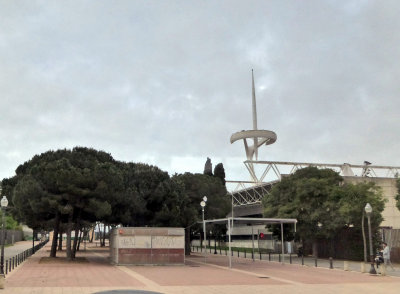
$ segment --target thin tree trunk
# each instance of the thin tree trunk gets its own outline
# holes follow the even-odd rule
[[[79,227],[78,229],[76,225],[74,232],[74,238],[72,247],[72,251],[71,254],[72,258],[75,258],[76,254],[77,247],[79,235]]]
[[[66,258],[72,260],[73,256],[72,255],[71,236],[73,224],[72,222],[73,218],[73,212],[70,212],[68,216],[68,220],[66,232],[67,236],[66,245]]]
[[[60,229],[59,233],[58,242],[58,246],[57,250],[60,251],[62,251],[63,233],[64,232]]]
[[[88,235],[89,243],[92,243],[93,242],[94,234],[94,228],[93,228],[89,230]]]
[[[75,258],[77,249],[78,239],[80,229],[80,225],[81,209],[79,209],[76,219],[75,224],[75,235],[72,250],[72,258]]]
[[[87,232],[84,230],[82,231],[80,231],[79,239],[78,241],[77,250],[75,251],[79,251],[81,242],[82,240],[82,235],[84,238],[85,234],[84,232]]]
[[[100,244],[101,247],[102,239],[102,232],[100,224],[98,224],[98,235],[100,236],[98,236]]]
[[[94,239],[95,235],[95,231],[97,227],[97,222],[91,230],[91,234],[92,233],[89,239],[89,242],[92,243]]]
[[[364,262],[367,263],[367,248],[365,232],[364,218],[365,220],[364,209],[363,211],[361,223],[362,231],[363,240],[364,250]]]
[[[60,214],[61,213],[57,212],[55,220],[53,236],[52,244],[51,248],[50,257],[56,257],[57,245],[57,241],[59,229],[60,223]]]
[[[101,247],[105,247],[106,245],[106,224],[104,224],[103,229],[103,243],[102,241]]]

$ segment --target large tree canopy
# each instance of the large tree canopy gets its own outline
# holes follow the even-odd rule
[[[60,230],[67,233],[67,257],[74,258],[77,245],[77,238],[71,243],[71,231],[75,230],[75,236],[86,226],[100,221],[108,225],[141,226],[170,226],[189,227],[201,219],[200,201],[205,194],[209,198],[206,216],[211,217],[222,217],[230,209],[225,187],[220,179],[212,176],[188,173],[171,177],[167,173],[154,166],[140,163],[128,163],[115,161],[110,154],[89,148],[77,147],[71,150],[50,151],[37,155],[17,168],[15,177],[2,180],[3,194],[11,196],[11,210],[16,219],[36,229],[54,230],[54,235],[51,256],[56,256],[57,237]]]
[[[122,189],[121,178],[115,167],[115,163],[111,155],[104,152],[86,148],[78,147],[70,150],[49,151],[34,157],[17,168],[15,177],[2,183],[12,187],[12,201],[14,205],[14,214],[18,220],[28,224],[35,229],[48,229],[52,226],[57,233],[61,221],[67,224],[67,238],[71,238],[71,230],[80,230],[83,222],[92,222],[111,214],[111,208],[109,196]],[[73,257],[74,253],[67,242],[67,257]],[[55,256],[55,244],[52,249],[52,255]]]
[[[381,213],[384,207],[384,202],[377,188],[372,183],[368,184],[362,183],[357,185],[347,184],[343,184],[343,178],[337,173],[330,169],[320,169],[313,167],[309,167],[297,171],[292,175],[283,178],[282,181],[274,186],[270,194],[265,197],[263,201],[264,211],[264,217],[294,218],[298,219],[296,238],[302,241],[308,241],[313,243],[313,250],[315,255],[317,255],[317,241],[321,239],[333,239],[343,228],[356,226],[360,229],[364,206],[368,201],[374,208],[372,219],[373,226],[376,230],[382,220]]]
[[[205,209],[205,218],[209,219],[225,217],[230,209],[230,200],[227,196],[227,192],[225,186],[219,178],[212,176],[201,174],[183,173],[185,174],[174,175],[171,180],[180,188],[175,190],[176,191],[182,192],[179,212],[180,225],[186,228],[186,252],[190,252],[190,237],[192,226],[202,219],[200,203],[205,195],[208,199]]]

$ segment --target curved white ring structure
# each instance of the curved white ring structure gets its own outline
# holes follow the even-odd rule
[[[275,132],[267,130],[246,130],[238,132],[237,132],[231,135],[230,142],[233,143],[238,140],[245,139],[257,138],[261,140],[258,141],[258,147],[264,144],[267,145],[273,144],[277,139],[277,136]]]

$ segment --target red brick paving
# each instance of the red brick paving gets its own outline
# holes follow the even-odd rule
[[[30,258],[16,270],[6,277],[6,288],[11,289],[15,288],[18,293],[23,289],[34,288],[41,289],[53,287],[60,289],[61,294],[66,287],[91,287],[145,289],[152,290],[152,287],[159,285],[165,292],[173,291],[174,287],[183,287],[184,294],[189,289],[203,293],[201,287],[213,286],[217,287],[227,287],[226,293],[231,293],[232,286],[242,287],[248,285],[253,287],[260,286],[285,287],[290,286],[299,289],[308,285],[332,285],[336,283],[336,287],[352,284],[383,283],[388,287],[397,287],[400,283],[400,278],[373,276],[365,274],[294,265],[263,261],[255,261],[233,258],[233,270],[227,269],[228,261],[226,257],[209,255],[206,266],[203,257],[194,255],[186,259],[186,266],[127,266],[128,271],[131,275],[123,271],[123,267],[111,266],[108,261],[109,250],[93,247],[78,253],[77,257],[84,257],[89,261],[85,263],[66,263],[60,262],[50,263],[44,262],[39,264],[40,258],[49,256],[48,245]],[[219,288],[214,291],[223,291],[224,288]],[[149,285],[148,281],[152,281],[153,285]],[[299,283],[298,286],[292,283]]]
[[[94,252],[87,251],[85,257],[90,261],[86,263],[67,264],[62,262],[58,263],[39,263],[41,257],[48,257],[49,253],[45,247],[34,255],[26,260],[24,264],[17,269],[15,273],[11,272],[10,276],[6,276],[6,286],[9,287],[97,287],[107,287],[118,286],[122,287],[133,286],[142,286],[144,285],[140,282],[105,262],[107,259],[97,257]],[[108,250],[102,254],[107,254]]]
[[[249,259],[239,258],[232,258],[232,268],[263,275],[305,284],[332,284],[355,283],[374,283],[378,282],[382,283],[391,282],[400,282],[400,279],[386,276],[372,276],[368,274],[363,274],[355,272],[351,272],[340,270],[311,267],[298,265],[282,264],[277,262],[257,261],[253,261]],[[228,261],[227,257],[210,255],[207,258],[207,262],[224,267],[228,267]],[[204,258],[200,258],[199,261],[204,262]]]

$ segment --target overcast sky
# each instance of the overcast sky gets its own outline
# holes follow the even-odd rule
[[[254,69],[258,112],[258,128],[275,131],[278,137],[275,144],[261,147],[258,159],[265,160],[362,164],[365,159],[374,164],[400,166],[400,17],[400,1],[270,1],[266,0],[226,1],[150,1],[95,0],[89,1],[32,1],[0,0],[0,178],[13,176],[18,165],[45,151],[78,146],[91,147],[111,153],[115,159],[153,164],[170,173],[203,172],[206,157],[211,157],[213,165],[223,162],[229,180],[249,180],[244,164],[245,154],[242,142],[230,143],[229,138],[233,132],[252,128],[251,105],[251,69]]]

